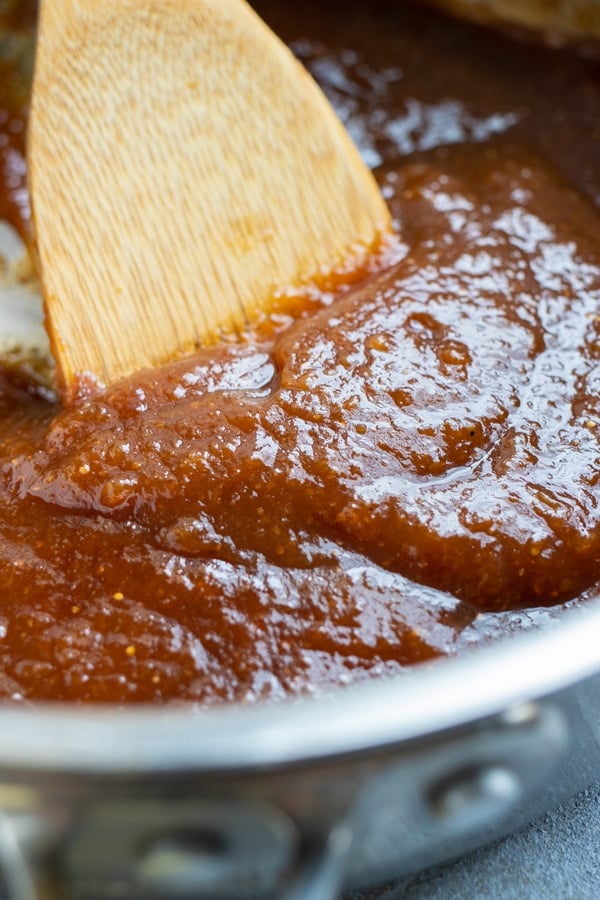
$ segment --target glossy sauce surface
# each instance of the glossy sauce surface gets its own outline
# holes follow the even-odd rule
[[[391,672],[528,623],[530,614],[506,612],[563,603],[591,593],[600,578],[600,218],[597,210],[600,90],[596,63],[515,44],[416,10],[375,4],[342,14],[339,6],[256,4],[321,80],[376,173],[394,213],[402,243],[391,266],[350,291],[314,293],[294,319],[281,309],[270,336],[214,348],[129,381],[63,412],[5,380],[0,401],[0,535],[0,696],[13,701],[47,699],[124,702],[186,700],[208,703],[285,696]]]

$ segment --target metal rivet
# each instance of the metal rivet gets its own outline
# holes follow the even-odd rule
[[[170,835],[158,838],[149,843],[141,853],[137,868],[138,877],[145,881],[158,882],[167,884],[174,880],[193,882],[197,885],[203,883],[210,885],[227,873],[230,851],[227,840],[222,835],[205,831],[197,831]]]
[[[465,826],[487,820],[498,816],[519,800],[523,792],[521,780],[515,772],[503,765],[488,765],[464,769],[445,779],[433,787],[429,793],[429,808],[436,818],[446,820],[460,818]]]

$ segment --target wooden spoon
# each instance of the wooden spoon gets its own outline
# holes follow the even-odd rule
[[[42,0],[28,142],[28,162],[39,270],[49,333],[63,399],[70,401],[88,376],[104,385],[218,338],[224,332],[240,331],[283,290],[336,270],[352,257],[373,249],[390,226],[389,214],[372,177],[324,96],[300,64],[243,0]]]

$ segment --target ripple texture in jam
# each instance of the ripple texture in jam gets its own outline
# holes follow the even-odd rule
[[[3,693],[100,700],[194,699],[202,702],[282,696],[390,671],[454,650],[466,641],[477,613],[550,605],[579,596],[597,581],[600,556],[599,474],[600,470],[600,267],[597,252],[598,212],[537,157],[514,153],[471,156],[463,150],[440,164],[410,163],[382,172],[405,245],[401,261],[264,344],[222,346],[154,373],[144,373],[40,424],[11,431],[0,518],[5,547],[0,570],[5,601],[0,624],[13,643],[3,662]]]

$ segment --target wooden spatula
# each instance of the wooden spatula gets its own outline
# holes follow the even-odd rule
[[[389,227],[389,214],[372,177],[322,93],[299,63],[243,0],[42,0],[28,143],[28,160],[38,261],[48,328],[63,398],[68,401],[88,375],[106,385],[140,368],[155,365],[228,332],[240,331],[271,302],[276,293],[337,269],[353,256],[374,247]]]

